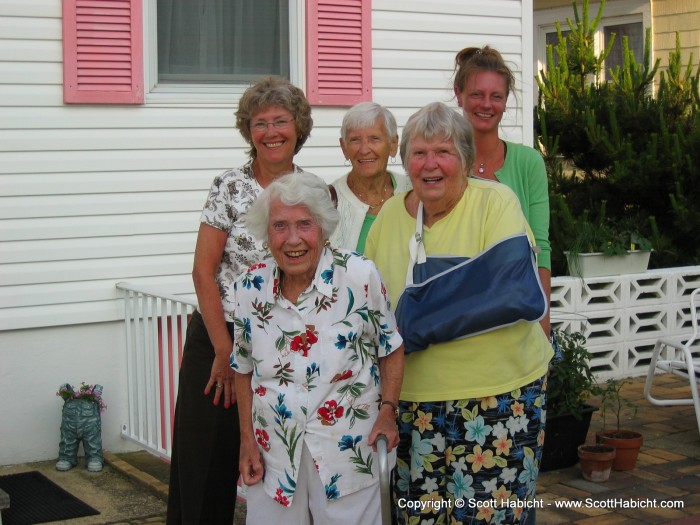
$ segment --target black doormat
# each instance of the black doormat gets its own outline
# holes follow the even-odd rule
[[[0,488],[10,496],[10,507],[2,512],[2,525],[29,525],[76,518],[99,514],[99,512],[75,497],[37,471],[0,476]]]

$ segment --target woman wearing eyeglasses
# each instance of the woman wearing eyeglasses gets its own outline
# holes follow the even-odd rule
[[[241,97],[236,115],[236,127],[249,145],[250,160],[242,167],[225,171],[214,179],[201,216],[194,258],[193,279],[199,305],[188,326],[181,365],[173,437],[167,524],[232,524],[236,498],[240,441],[233,372],[229,361],[232,350],[233,310],[232,283],[243,270],[263,259],[268,250],[246,230],[244,218],[249,207],[264,188],[282,175],[302,171],[292,161],[309,136],[312,128],[311,108],[303,92],[284,78],[266,77],[249,87]]]

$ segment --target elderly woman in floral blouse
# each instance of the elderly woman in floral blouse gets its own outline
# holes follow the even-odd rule
[[[247,267],[261,260],[267,253],[261,241],[255,242],[245,226],[245,213],[258,194],[276,178],[302,169],[294,163],[294,158],[308,138],[312,128],[311,108],[302,90],[281,77],[263,77],[245,90],[239,101],[236,113],[236,126],[249,147],[249,160],[243,167],[230,169],[215,177],[201,215],[192,275],[199,305],[188,325],[181,365],[173,434],[167,519],[168,525],[205,523],[209,525],[230,525],[233,520],[236,498],[239,428],[233,381],[235,376],[228,363],[232,349],[233,298],[227,293],[236,277]]]
[[[372,453],[378,434],[386,434],[393,466],[393,449],[398,443],[396,412],[403,371],[403,345],[390,310],[384,284],[374,264],[359,254],[331,248],[326,241],[339,221],[326,184],[313,174],[297,174],[276,179],[258,198],[247,213],[247,227],[257,238],[264,238],[273,256],[249,268],[235,281],[235,335],[231,366],[235,370],[241,432],[240,473],[247,486],[247,524],[291,523],[295,524],[318,523],[349,524],[381,523],[377,465]]]

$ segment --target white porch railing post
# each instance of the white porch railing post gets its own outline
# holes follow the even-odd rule
[[[125,308],[126,354],[128,401],[128,421],[122,425],[122,436],[137,443],[154,454],[169,458],[172,450],[172,428],[178,383],[179,367],[189,317],[196,307],[196,301],[192,292],[178,297],[151,287],[119,282],[116,287],[124,291]]]

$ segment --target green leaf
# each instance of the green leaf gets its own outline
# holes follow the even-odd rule
[[[507,467],[508,463],[506,459],[500,456],[495,456],[494,458],[495,462],[498,467],[503,468]]]
[[[351,289],[349,287],[347,288],[348,294],[348,299],[349,301],[346,313],[346,318],[350,313],[354,305],[354,295]]]
[[[364,420],[369,419],[369,415],[367,411],[363,409],[355,409],[355,416],[359,419]]]

